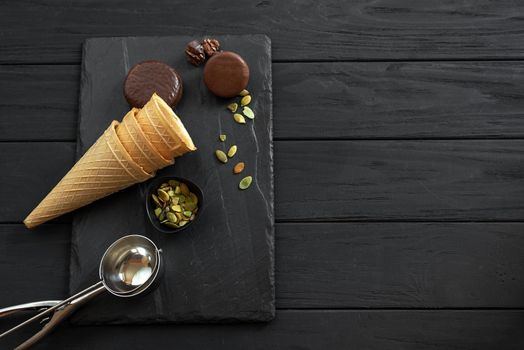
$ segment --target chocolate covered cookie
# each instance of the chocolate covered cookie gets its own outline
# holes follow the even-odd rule
[[[155,92],[169,105],[173,107],[178,103],[182,96],[183,90],[182,80],[176,71],[168,65],[162,62],[154,60],[147,60],[139,63],[133,66],[129,71],[124,83],[124,95],[130,106],[140,108],[144,106]]]
[[[220,97],[228,98],[236,96],[244,89],[246,88],[249,80],[249,68],[247,64],[240,55],[230,51],[215,52],[212,57],[207,62],[204,68],[203,77],[204,75],[204,82],[209,90],[214,94]]]

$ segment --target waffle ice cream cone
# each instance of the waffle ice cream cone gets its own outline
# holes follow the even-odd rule
[[[167,125],[167,131],[170,135],[178,144],[173,150],[175,158],[188,152],[195,151],[196,148],[189,134],[178,116],[174,112],[170,106],[161,98],[155,94],[150,98],[156,108],[160,113]]]
[[[163,158],[162,156],[155,148],[144,134],[134,117],[139,110],[134,107],[124,118],[116,130],[119,139],[124,147],[130,155],[132,159],[148,173],[153,173],[157,170],[165,167],[173,163],[175,161]]]
[[[24,221],[25,225],[30,228],[86,205],[96,200],[135,184],[151,178],[151,174],[146,172],[133,160],[119,140],[116,133],[119,122],[113,121],[109,127],[96,142],[77,162],[72,168],[29,215]]]
[[[136,115],[137,121],[146,136],[161,155],[165,158],[170,159],[196,149],[190,137],[182,123],[169,106],[168,107],[158,95],[154,94],[150,100]]]

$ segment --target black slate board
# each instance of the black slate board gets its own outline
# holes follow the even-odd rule
[[[129,68],[138,62],[149,59],[161,60],[176,68],[184,81],[184,96],[176,109],[199,150],[177,159],[175,165],[159,171],[157,175],[174,175],[190,179],[203,189],[205,200],[199,220],[182,232],[170,235],[156,231],[147,220],[144,207],[144,195],[146,182],[105,198],[77,211],[74,218],[71,248],[70,291],[74,292],[96,281],[98,264],[104,251],[115,239],[130,233],[144,234],[154,240],[164,251],[165,273],[159,288],[147,296],[131,299],[122,299],[106,294],[91,303],[73,317],[73,322],[79,324],[122,324],[133,323],[266,321],[274,318],[274,268],[273,255],[274,227],[273,201],[271,57],[270,39],[262,35],[219,36],[223,49],[239,52],[250,65],[251,75],[248,87],[254,99],[252,105],[257,119],[244,125],[236,124],[226,106],[231,100],[220,99],[209,93],[202,81],[202,70],[187,63],[184,54],[185,44],[194,38],[186,36],[156,37],[102,38],[89,39],[84,43],[77,156],[83,154],[95,141],[113,119],[121,120],[129,108],[122,94],[122,84]],[[215,149],[237,144],[239,149],[235,159],[246,161],[245,175],[252,174],[255,182],[247,191],[239,191],[237,186],[241,176],[231,174],[234,161],[224,165],[218,163],[214,156]],[[224,144],[217,139],[221,132],[228,136]]]

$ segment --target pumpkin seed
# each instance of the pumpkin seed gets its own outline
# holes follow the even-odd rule
[[[157,207],[154,211],[156,217],[158,218],[162,212],[162,209]]]
[[[242,172],[243,171],[245,166],[244,162],[240,162],[236,164],[233,169],[234,174],[238,174]]]
[[[186,198],[185,197],[184,195],[179,195],[179,202],[180,204],[184,203]]]
[[[171,222],[176,223],[178,220],[177,216],[172,212],[168,212],[166,215],[167,219]]]
[[[253,110],[249,107],[248,108],[247,106],[243,108],[243,114],[247,117],[251,119],[254,119],[255,117]]]
[[[167,192],[170,197],[173,198],[175,195],[175,193],[172,189]]]
[[[194,193],[190,193],[191,203],[192,201],[195,205],[198,204],[198,198]]]
[[[187,210],[183,212],[184,216],[189,217],[191,217],[192,213],[191,211]]]
[[[156,192],[158,192],[158,196],[161,201],[165,203],[165,202],[169,201],[170,197],[168,193],[165,191],[161,189],[160,189]]]
[[[168,183],[162,183],[160,187],[168,187],[169,186]]]
[[[159,201],[158,197],[154,194],[152,194],[153,201],[154,201],[157,206],[161,207],[162,205],[163,204]]]
[[[181,193],[185,195],[186,196],[188,196],[190,192],[188,187],[185,183],[181,183],[180,185],[180,189]]]
[[[173,228],[179,228],[179,225],[175,224],[177,223],[173,223],[168,221],[163,223],[166,227],[167,226]]]
[[[179,222],[179,227],[185,226],[188,222],[189,221],[183,220]]]
[[[159,220],[162,221],[165,219],[165,215],[164,211],[161,211],[160,215],[158,217]]]
[[[237,103],[232,103],[227,106],[227,107],[231,112],[235,113],[237,111],[238,105]]]
[[[220,134],[219,136],[219,140],[222,142],[224,142],[226,139],[226,135],[224,134]]]
[[[244,117],[240,114],[236,113],[235,115],[234,113],[234,117],[233,115],[235,121],[240,124],[245,124],[246,122]]]
[[[180,194],[181,192],[180,186],[176,186],[175,190],[175,194]]]
[[[171,198],[171,204],[173,205],[177,205],[179,203],[179,199],[178,197],[175,197]]]
[[[239,94],[239,96],[245,96],[249,94],[249,91],[245,89],[243,89]]]
[[[171,207],[171,211],[172,210],[175,212],[181,212],[182,210],[180,205],[172,205]]]
[[[175,180],[169,180],[168,182],[171,187],[174,188],[179,185],[179,182]]]
[[[252,182],[252,176],[246,176],[241,180],[239,184],[239,188],[242,190],[249,188]]]
[[[220,150],[216,150],[215,153],[216,156],[219,161],[223,163],[227,163],[227,158],[226,154],[222,151]]]
[[[236,154],[237,150],[237,146],[235,145],[234,145],[229,148],[231,149],[229,149],[227,154],[229,158],[231,158]]]
[[[241,100],[241,106],[247,106],[251,101],[251,96],[249,95],[244,96]]]

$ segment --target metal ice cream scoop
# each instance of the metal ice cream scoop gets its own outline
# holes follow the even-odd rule
[[[139,295],[150,289],[158,282],[160,273],[163,267],[161,256],[162,251],[147,237],[139,235],[128,235],[119,239],[109,246],[102,257],[99,267],[99,273],[100,281],[70,297],[62,301],[47,301],[24,304],[0,309],[0,318],[21,311],[44,308],[44,311],[12,328],[0,335],[1,338],[30,323],[40,319],[44,316],[54,311],[53,315],[47,324],[37,333],[16,349],[25,349],[34,344],[70,315],[80,306],[84,304],[102,292],[107,291],[116,296],[125,298]]]

